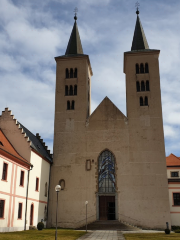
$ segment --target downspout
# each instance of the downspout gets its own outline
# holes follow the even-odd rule
[[[49,202],[49,198],[50,184],[50,180],[51,170],[52,162],[50,165],[49,174],[49,178],[48,191],[47,205],[47,220],[46,220],[48,223],[48,216]],[[47,228],[47,224],[46,222],[46,226]]]
[[[29,171],[28,169],[27,182],[26,195],[26,201],[25,214],[24,230],[25,232],[26,228],[26,224],[27,210],[27,204],[28,196],[29,182],[29,178],[30,170],[32,170],[33,166],[34,165],[31,165]]]

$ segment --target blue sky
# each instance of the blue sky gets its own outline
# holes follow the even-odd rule
[[[0,0],[0,70],[1,92],[0,111],[3,111],[5,107],[9,107],[16,119],[34,133],[39,133],[52,151],[53,145],[54,111],[55,89],[55,77],[56,67],[54,57],[64,55],[72,29],[74,21],[74,8],[78,7],[78,19],[77,21],[84,53],[89,55],[93,71],[92,84],[92,112],[107,95],[121,111],[126,115],[125,80],[125,76],[123,72],[123,53],[130,50],[132,42],[136,19],[135,8],[135,1],[129,0],[25,0]],[[150,49],[160,49],[161,51],[159,60],[160,68],[162,103],[164,128],[165,137],[166,155],[173,153],[180,156],[180,76],[179,72],[180,64],[180,30],[179,26],[180,18],[180,0],[157,0],[144,0],[140,2],[140,17]]]

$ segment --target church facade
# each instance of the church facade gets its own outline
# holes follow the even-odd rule
[[[166,222],[171,222],[170,217],[166,163],[161,102],[159,67],[158,59],[160,51],[149,48],[137,10],[137,17],[131,51],[124,53],[124,71],[126,80],[126,102],[127,112],[126,116],[114,105],[107,96],[91,115],[91,78],[93,74],[89,57],[83,53],[75,15],[75,21],[65,55],[54,58],[57,64],[56,81],[55,116],[54,141],[54,159],[51,171],[49,205],[48,212],[48,226],[56,226],[56,193],[53,188],[58,184],[62,185],[62,189],[59,194],[58,219],[58,227],[76,228],[85,224],[86,213],[85,202],[88,201],[88,223],[98,220],[115,220],[124,221],[141,227],[158,229],[166,227]]]

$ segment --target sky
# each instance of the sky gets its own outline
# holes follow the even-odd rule
[[[39,133],[52,153],[53,147],[54,114],[56,67],[54,57],[64,55],[67,46],[74,22],[74,7],[78,8],[78,18],[77,22],[84,53],[89,55],[93,72],[92,83],[92,94],[91,111],[93,111],[107,95],[115,105],[126,115],[125,75],[123,72],[123,55],[125,51],[130,51],[133,37],[136,19],[135,1],[131,0],[10,0],[0,0],[0,112],[7,107],[11,110],[16,119],[30,130],[34,134]],[[140,19],[150,48],[160,50],[159,64],[160,68],[161,90],[166,155],[173,153],[180,157],[180,76],[179,72],[180,66],[180,0],[139,0]]]

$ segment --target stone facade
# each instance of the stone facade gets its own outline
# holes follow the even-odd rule
[[[126,91],[127,117],[106,97],[104,99],[93,113],[89,115],[90,111],[91,97],[91,81],[92,71],[88,55],[81,54],[60,56],[56,58],[57,66],[56,83],[55,118],[54,141],[54,160],[51,172],[49,207],[48,220],[50,226],[55,226],[56,206],[56,194],[54,188],[62,178],[65,182],[65,187],[59,194],[58,221],[58,226],[62,227],[75,228],[85,224],[85,201],[88,201],[88,222],[90,222],[101,219],[101,201],[99,200],[101,196],[114,196],[115,208],[115,219],[128,222],[132,224],[147,228],[161,229],[166,227],[166,222],[170,222],[170,216],[165,153],[161,101],[159,69],[159,64],[158,59],[160,51],[146,49],[143,51],[133,51],[124,53],[124,72],[126,75]],[[101,153],[106,150],[111,152],[115,160],[115,192],[99,192],[99,173],[98,160]],[[67,68],[70,72],[71,67],[73,70],[77,69],[77,77],[67,78],[66,74]],[[141,81],[148,82],[148,89],[138,89],[137,84],[138,81],[141,87]],[[77,95],[71,94],[65,90],[77,85]],[[141,73],[137,73],[136,64],[138,64]],[[72,100],[75,102],[74,109],[71,109]],[[141,72],[142,63],[146,73]],[[70,104],[70,110],[68,104],[68,100]]]

